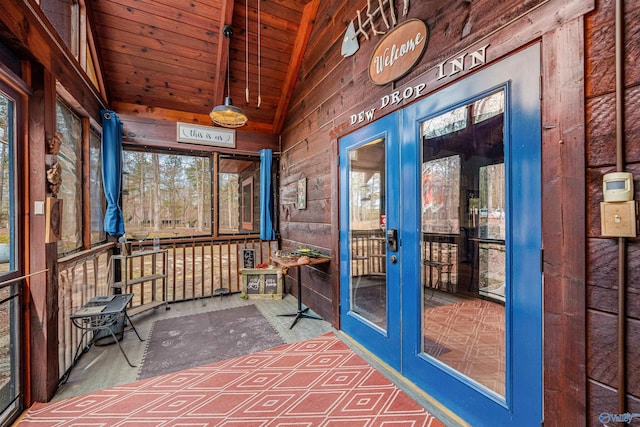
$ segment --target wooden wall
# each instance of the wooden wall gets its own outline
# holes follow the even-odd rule
[[[586,107],[587,141],[586,157],[587,171],[587,337],[588,346],[587,363],[589,415],[590,425],[601,425],[597,420],[601,412],[617,412],[618,375],[616,330],[618,319],[618,239],[601,238],[599,204],[602,200],[602,175],[615,170],[616,163],[615,28],[615,0],[597,0],[595,11],[586,18]],[[634,174],[636,200],[640,200],[640,111],[637,107],[640,102],[640,71],[637,66],[637,59],[640,49],[640,2],[625,2],[624,19],[625,51],[624,55],[625,91],[624,100],[625,112],[624,129],[626,170]],[[626,353],[627,411],[640,414],[640,239],[629,239],[627,246],[626,314],[627,342]]]
[[[330,0],[321,4],[302,66],[283,132],[280,177],[280,226],[283,247],[290,248],[301,245],[319,248],[332,254],[332,262],[325,271],[306,267],[302,270],[303,302],[338,326],[339,283],[338,222],[339,207],[338,156],[338,139],[361,125],[350,125],[350,115],[378,106],[380,98],[395,89],[401,89],[412,82],[428,79],[427,94],[452,81],[440,82],[431,76],[437,64],[479,43],[491,43],[491,61],[495,61],[529,43],[541,40],[543,55],[543,120],[545,127],[543,134],[543,225],[545,288],[545,425],[583,425],[587,423],[586,357],[585,260],[586,256],[585,217],[590,220],[591,211],[585,212],[585,195],[590,187],[585,184],[585,130],[584,75],[585,40],[585,22],[582,16],[594,8],[594,1],[533,1],[529,2],[480,0],[471,2],[411,2],[409,16],[423,19],[431,29],[427,51],[413,71],[392,85],[378,87],[369,82],[367,71],[369,57],[379,39],[360,40],[360,49],[354,56],[345,59],[340,56],[341,40],[348,23],[367,2],[360,0]],[[296,184],[299,178],[308,178],[307,210],[297,210],[295,204]],[[406,105],[408,101],[381,112],[376,110],[376,119]],[[612,262],[604,260],[602,264],[611,270]],[[404,3],[397,0],[398,16]],[[612,45],[604,50],[613,56]]]
[[[333,261],[325,272],[305,267],[303,281],[303,300],[338,327],[338,304],[332,304],[338,297],[338,187],[337,176],[338,138],[356,128],[350,125],[350,115],[377,106],[381,97],[392,91],[391,85],[377,86],[370,83],[368,75],[368,60],[380,37],[372,37],[369,41],[361,40],[359,52],[345,60],[341,55],[342,38],[349,22],[356,17],[356,10],[366,7],[366,2],[361,0],[334,0],[321,3],[308,46],[283,131],[280,179],[280,226],[283,247],[290,248],[301,245],[320,249],[333,254]],[[495,31],[529,9],[545,2],[540,0],[524,3],[515,1],[480,0],[472,2],[411,2],[408,17],[424,19],[430,30],[427,52],[411,73],[396,82],[395,87],[399,87],[432,69],[437,64]],[[307,210],[298,210],[295,206],[296,182],[303,177],[308,179]],[[396,1],[397,16],[401,22],[403,1]],[[382,113],[375,113],[377,118],[407,104],[403,102]]]
[[[19,137],[22,142],[19,148],[24,149],[24,159],[21,170],[22,174],[18,179],[23,187],[23,195],[19,222],[20,236],[26,238],[21,247],[21,264],[25,269],[19,273],[27,274],[42,271],[47,271],[24,281],[24,319],[22,327],[25,332],[21,370],[22,390],[25,405],[29,405],[35,401],[48,401],[57,389],[59,379],[58,364],[58,317],[57,248],[56,243],[44,244],[45,216],[35,214],[32,210],[35,201],[44,201],[48,190],[46,183],[46,141],[56,132],[56,96],[60,95],[73,106],[86,121],[99,122],[99,110],[106,103],[77,62],[69,59],[73,57],[39,8],[33,8],[32,2],[12,1],[1,1],[0,6],[0,39],[3,45],[0,54],[0,78],[14,80],[20,87],[25,86],[25,99],[21,102],[25,110],[21,115]]]

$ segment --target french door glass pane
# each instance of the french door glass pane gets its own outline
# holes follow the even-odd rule
[[[422,262],[421,275],[423,295],[422,351],[500,395],[504,395],[506,366],[505,347],[505,307],[506,267],[505,249],[506,231],[504,147],[504,91],[500,91],[425,121],[422,125],[422,161],[421,194],[422,235],[421,250]]]
[[[383,330],[387,328],[386,274],[386,241],[384,235],[385,213],[385,139],[379,139],[349,151],[350,213],[349,234],[351,238],[351,277],[350,296],[350,310]]]

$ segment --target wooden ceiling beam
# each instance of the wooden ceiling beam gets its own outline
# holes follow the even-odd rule
[[[114,102],[113,105],[115,113],[119,114],[138,117],[144,119],[165,121],[190,123],[211,126],[211,120],[208,114],[203,114],[160,108],[129,103],[118,102]],[[274,134],[272,126],[268,124],[247,122],[249,123],[238,130],[249,132],[269,134]]]
[[[273,129],[275,134],[280,134],[283,126],[286,115],[304,55],[317,13],[320,4],[320,0],[311,0],[304,8],[299,28],[293,49],[288,69],[285,77],[281,95],[275,114],[273,124]]]

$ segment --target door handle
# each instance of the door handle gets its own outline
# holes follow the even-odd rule
[[[387,232],[387,242],[389,249],[389,251],[393,252],[397,252],[398,248],[398,246],[397,229],[388,229]]]

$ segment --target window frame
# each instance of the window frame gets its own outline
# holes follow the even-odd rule
[[[75,204],[76,208],[74,215],[77,219],[78,227],[76,231],[78,237],[74,248],[63,248],[61,243],[62,239],[58,242],[58,257],[61,258],[105,243],[108,239],[104,227],[104,217],[106,213],[106,199],[102,179],[102,149],[101,144],[102,130],[89,124],[90,120],[71,107],[70,103],[58,93],[55,104],[56,118],[56,124],[58,115],[58,105],[65,109],[77,119],[79,128],[76,154],[77,160],[77,167],[75,172],[76,180],[76,193],[72,201],[58,193],[55,196],[63,200],[62,209],[68,208],[70,204]],[[99,231],[94,230],[92,226],[94,219],[94,204],[99,204],[101,212]],[[100,153],[100,160],[94,163],[91,158],[92,146],[94,137],[101,143],[96,147]],[[93,175],[98,175],[100,180],[100,191],[93,191],[92,182]],[[60,152],[53,156],[53,163],[60,163]],[[99,201],[95,200],[96,192]],[[61,230],[63,230],[61,221]]]
[[[21,153],[19,148],[20,134],[21,130],[18,124],[22,121],[21,106],[22,98],[19,93],[7,85],[0,79],[0,92],[13,101],[12,118],[14,123],[13,130],[13,135],[10,136],[13,143],[13,147],[8,147],[8,155],[12,164],[10,165],[8,174],[9,180],[9,189],[14,193],[9,195],[8,224],[10,240],[9,245],[9,270],[5,272],[0,273],[0,278],[9,280],[20,275],[24,267],[21,255],[24,248],[22,243],[24,239],[24,226],[19,222],[20,214],[20,205],[19,201],[23,200],[24,189],[21,184],[22,180],[18,179],[18,175],[23,173],[20,169],[20,163]]]
[[[162,241],[168,242],[189,239],[214,239],[219,240],[237,237],[252,238],[260,236],[259,223],[260,214],[255,211],[260,206],[259,199],[259,184],[261,163],[259,154],[237,154],[222,150],[213,150],[176,149],[172,147],[152,146],[142,146],[124,143],[123,148],[123,155],[128,152],[155,153],[170,155],[177,155],[210,158],[209,170],[211,178],[209,183],[210,195],[210,232],[196,233],[185,235],[177,235],[173,237],[160,237]],[[252,177],[250,210],[251,214],[251,224],[241,222],[242,186],[243,182],[249,183],[248,176],[240,180],[238,192],[239,205],[237,214],[239,218],[238,230],[229,232],[220,230],[220,194],[219,190],[220,178],[220,163],[224,160],[252,161],[257,165],[256,171]],[[123,169],[123,192],[122,205],[126,218],[126,202],[125,197],[128,189],[125,183],[127,171]],[[273,182],[276,183],[277,173],[277,166],[275,162],[272,168]],[[125,217],[125,234],[133,231]],[[278,194],[274,190],[274,200]]]
[[[213,169],[214,158],[213,153],[204,151],[182,150],[177,150],[156,148],[144,147],[147,149],[142,149],[138,147],[123,145],[123,165],[127,164],[124,158],[128,152],[132,153],[153,154],[172,156],[183,156],[187,157],[208,159],[209,163],[208,167],[209,183],[210,186],[209,191],[210,195],[208,207],[205,203],[204,210],[209,209],[209,221],[205,228],[210,231],[201,233],[177,235],[175,237],[159,236],[161,240],[169,241],[190,238],[212,238],[214,224],[213,215],[213,195],[211,191],[213,184]],[[127,180],[125,177],[130,174],[126,167],[123,167],[123,182],[121,202],[123,211],[125,218],[125,236],[140,227],[139,225],[133,226],[127,219],[127,210],[125,196],[129,195],[129,190]],[[149,237],[155,237],[154,233],[165,234],[166,232],[162,225],[163,219],[160,217],[161,227],[159,231],[149,230]],[[163,221],[168,221],[167,224],[172,224],[173,219],[166,219]]]
[[[262,167],[259,155],[251,155],[231,154],[224,152],[216,152],[216,186],[211,188],[215,195],[215,210],[214,214],[215,222],[215,237],[230,237],[237,236],[248,237],[259,236],[260,232],[259,226],[256,222],[255,208],[261,209],[259,201],[260,193],[259,185],[260,179],[260,168]],[[238,181],[238,214],[239,218],[238,225],[238,231],[234,232],[220,232],[220,226],[221,222],[219,218],[221,209],[220,205],[219,176],[223,173],[228,173],[220,171],[220,162],[224,160],[229,161],[236,160],[240,162],[244,162],[251,161],[258,165],[257,173],[250,177],[246,177]],[[245,221],[245,214],[244,193],[245,187],[250,185],[251,197],[249,206],[250,212],[249,221]],[[258,181],[258,187],[257,192],[255,178],[257,177]],[[261,212],[259,212],[257,217],[260,218]]]
[[[253,227],[254,217],[253,213],[254,207],[254,177],[251,176],[242,180],[240,194],[241,205],[240,209],[241,215],[241,229],[253,231]]]
[[[24,253],[26,249],[27,221],[24,217],[24,201],[27,193],[25,185],[27,180],[21,178],[26,174],[24,159],[27,154],[28,146],[26,139],[27,134],[25,122],[27,115],[29,89],[17,77],[0,70],[0,91],[14,102],[13,115],[13,155],[14,167],[10,175],[14,177],[12,186],[14,206],[12,208],[14,217],[13,224],[13,234],[14,238],[12,254],[13,264],[9,271],[0,274],[0,288],[9,290],[10,296],[0,301],[3,304],[9,304],[12,318],[10,322],[11,341],[9,345],[12,352],[13,363],[10,368],[13,381],[11,400],[6,408],[0,408],[0,422],[6,422],[15,419],[24,403],[23,386],[21,371],[24,365],[23,354],[23,321],[21,313],[23,288],[24,282],[20,279],[24,274],[26,263]]]
[[[85,247],[84,236],[84,218],[83,211],[85,203],[82,185],[85,178],[83,170],[83,142],[85,139],[83,133],[82,118],[62,97],[58,96],[55,103],[56,119],[56,131],[62,133],[62,141],[60,150],[56,156],[54,163],[60,163],[62,184],[69,188],[70,183],[75,190],[71,197],[65,197],[62,193],[63,189],[62,185],[58,192],[53,193],[63,201],[62,207],[63,217],[60,221],[68,220],[71,213],[70,206],[75,206],[76,208],[73,213],[76,219],[75,224],[76,228],[72,234],[65,233],[64,224],[62,221],[60,225],[61,234],[58,243],[58,256],[62,257],[81,250]],[[58,109],[59,107],[67,110],[77,121],[78,131],[77,140],[75,140],[73,150],[76,158],[69,158],[62,154],[64,148],[69,148],[65,146],[65,140],[70,135],[65,135],[58,127]],[[76,180],[72,183],[69,182],[70,171],[66,169],[63,162],[66,158],[66,161],[75,163],[74,176]],[[71,236],[75,236],[75,241],[71,241],[65,242],[64,237]],[[74,246],[65,247],[66,243]]]

